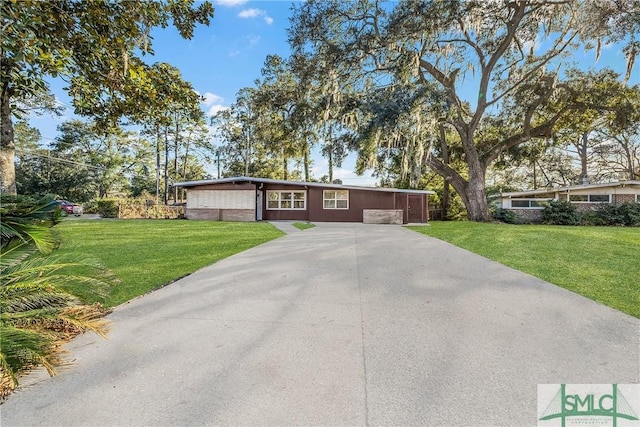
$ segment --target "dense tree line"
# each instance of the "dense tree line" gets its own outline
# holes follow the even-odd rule
[[[207,153],[211,152],[209,130],[202,120],[195,122],[182,121],[177,115],[177,122],[170,121],[158,140],[152,139],[156,134],[146,135],[144,131],[128,131],[120,127],[111,128],[106,132],[94,123],[77,120],[66,121],[59,126],[59,136],[46,147],[41,146],[39,132],[24,122],[18,122],[15,127],[17,189],[20,194],[50,194],[77,202],[85,202],[98,198],[120,196],[137,196],[146,193],[157,196],[157,201],[175,202],[184,200],[184,194],[171,186],[174,182],[201,179],[205,177],[202,152]]]
[[[267,58],[262,79],[240,93],[238,104],[217,118],[229,157],[228,172],[237,172],[234,162],[244,163],[244,171],[287,178],[287,165],[292,161],[307,163],[309,149],[320,149],[332,169],[350,152],[358,153],[357,172],[373,171],[384,184],[416,187],[432,181],[431,174],[440,175],[443,188],[453,187],[472,220],[489,220],[487,181],[492,185],[545,186],[611,179],[635,179],[638,175],[639,88],[628,84],[640,43],[635,38],[640,28],[639,2],[526,1],[484,2],[439,0],[409,1],[389,4],[366,0],[345,2],[336,0],[296,3],[289,33],[293,53],[289,59]],[[624,77],[606,69],[599,72],[577,70],[571,55],[592,50],[597,61],[604,43],[622,45],[628,61]],[[282,167],[270,166],[270,161],[282,162]],[[519,171],[523,175],[520,181],[513,180]]]
[[[152,52],[147,30],[174,24],[184,38],[191,38],[195,24],[208,25],[214,10],[207,1],[196,6],[189,0],[163,3],[138,1],[121,4],[63,0],[52,3],[58,14],[38,2],[2,2],[2,17],[7,36],[2,44],[2,191],[12,191],[12,169],[15,146],[12,117],[28,111],[34,99],[47,99],[46,76],[66,75],[76,114],[87,116],[87,122],[63,124],[61,135],[45,150],[33,145],[34,131],[17,129],[23,151],[18,157],[19,189],[35,192],[38,180],[49,191],[81,200],[114,192],[136,194],[145,189],[166,203],[182,198],[171,186],[172,181],[204,176],[193,150],[217,157],[223,175],[245,175],[312,181],[312,153],[320,153],[327,160],[328,172],[321,180],[334,181],[334,172],[351,152],[357,154],[356,172],[372,172],[383,185],[436,188],[444,209],[462,204],[471,220],[489,220],[487,197],[492,191],[638,178],[640,173],[640,87],[628,83],[640,45],[636,38],[640,28],[640,1],[616,2],[529,0],[490,2],[435,0],[397,2],[317,0],[294,4],[289,37],[292,53],[287,59],[272,54],[266,58],[260,79],[237,94],[236,102],[211,120],[223,145],[214,150],[206,136],[199,96],[174,67],[165,63],[145,64],[134,52]],[[590,50],[596,62],[605,44],[620,47],[628,59],[624,76],[606,68],[600,71],[578,69],[572,56]],[[122,125],[122,118],[144,130],[132,136]],[[97,29],[106,17],[123,25],[119,28]],[[53,35],[48,39],[41,38],[45,27]],[[56,168],[49,167],[53,157],[59,158]]]

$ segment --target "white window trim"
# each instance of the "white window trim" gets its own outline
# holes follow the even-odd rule
[[[636,194],[635,197],[635,201],[636,203],[640,203],[640,194]]]
[[[566,197],[570,203],[582,204],[587,203],[611,203],[612,198],[612,194],[601,194],[603,195],[597,194],[570,194]],[[606,196],[608,197],[608,201],[591,201],[590,198],[592,196]],[[589,200],[585,201],[573,201],[571,200],[571,196],[587,196]]]
[[[544,209],[544,206],[539,206],[517,207],[513,206],[513,201],[525,201],[532,202],[530,201],[547,202],[548,202],[554,199],[551,198],[517,198],[515,199],[511,199],[510,203],[511,205],[510,209],[517,209],[536,210],[540,210]]]
[[[307,192],[304,190],[267,190],[266,201],[266,210],[285,210],[287,211],[294,210],[302,211],[307,209],[306,203],[307,201]],[[302,208],[297,208],[293,207],[289,208],[284,208],[280,207],[282,200],[280,194],[287,193],[291,194],[291,201],[293,206],[294,199],[293,193],[301,193],[305,195],[303,201],[304,207]],[[269,194],[278,192],[278,208],[273,208],[269,207]]]
[[[322,205],[324,210],[349,210],[349,201],[350,197],[349,190],[323,190],[323,203]],[[337,207],[337,201],[340,200],[344,200],[346,199],[328,198],[325,197],[325,193],[329,191],[330,192],[346,191],[347,195],[346,202],[347,202],[347,206],[343,208]],[[325,207],[325,201],[327,200],[331,200],[336,202],[336,207],[332,208],[329,208]]]

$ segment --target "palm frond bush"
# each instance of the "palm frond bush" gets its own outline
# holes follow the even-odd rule
[[[41,253],[51,253],[55,248],[57,243],[55,235],[50,229],[61,219],[61,210],[52,197],[48,196],[40,198],[34,198],[26,196],[2,195],[0,201],[0,246],[4,255],[5,247],[19,241],[33,244]]]
[[[106,313],[100,305],[85,305],[75,296],[64,290],[64,286],[70,282],[82,284],[97,292],[109,285],[104,278],[80,276],[68,273],[69,268],[88,264],[84,262],[68,261],[52,253],[57,246],[56,236],[51,228],[59,220],[59,209],[52,198],[36,199],[3,196],[1,200],[0,256],[0,395],[5,396],[18,385],[18,375],[35,366],[43,365],[51,375],[55,374],[55,368],[63,362],[61,344],[66,339],[89,330],[104,337],[108,331],[108,322],[102,318]]]

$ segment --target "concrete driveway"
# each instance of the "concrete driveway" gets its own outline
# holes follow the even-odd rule
[[[108,341],[87,333],[69,345],[75,363],[58,376],[35,383],[15,393],[0,407],[2,426],[29,425],[536,425],[538,383],[636,383],[640,381],[639,320],[448,244],[396,226],[352,224],[320,224],[315,228],[301,232],[281,223],[291,234],[224,260],[164,288],[122,306],[109,317],[114,325]]]

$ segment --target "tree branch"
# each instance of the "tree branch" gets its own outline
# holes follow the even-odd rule
[[[466,197],[465,191],[468,184],[466,180],[456,171],[448,165],[444,164],[441,160],[430,154],[424,157],[424,163],[444,178],[444,180],[452,185],[461,197]]]
[[[478,45],[478,44],[473,41],[470,36],[463,23],[461,18],[457,17],[458,24],[463,31],[466,41],[466,43],[470,45],[476,52],[479,58],[480,66],[481,64],[481,69],[484,69],[486,63],[486,59],[484,54]]]
[[[503,140],[492,147],[485,153],[483,157],[485,164],[489,164],[495,160],[502,152],[534,138],[542,137],[549,138],[553,135],[553,129],[558,120],[566,113],[567,109],[562,109],[548,120],[541,124],[509,137]]]
[[[578,33],[577,31],[563,43],[559,43],[559,41],[564,40],[566,35],[569,32],[565,31],[562,36],[557,38],[552,49],[551,49],[540,59],[538,63],[518,79],[511,85],[506,88],[502,93],[492,99],[491,101],[487,101],[486,106],[490,106],[498,102],[512,92],[539,70],[545,66],[553,59],[563,53],[570,43],[574,40]]]
[[[484,114],[486,108],[488,104],[486,100],[487,92],[491,76],[494,69],[499,60],[505,53],[515,37],[518,27],[525,14],[526,2],[518,2],[515,6],[515,12],[512,17],[507,23],[507,33],[500,42],[497,48],[491,55],[487,64],[481,68],[481,78],[479,86],[478,98],[478,102],[476,110],[469,124],[470,131],[474,132]]]

